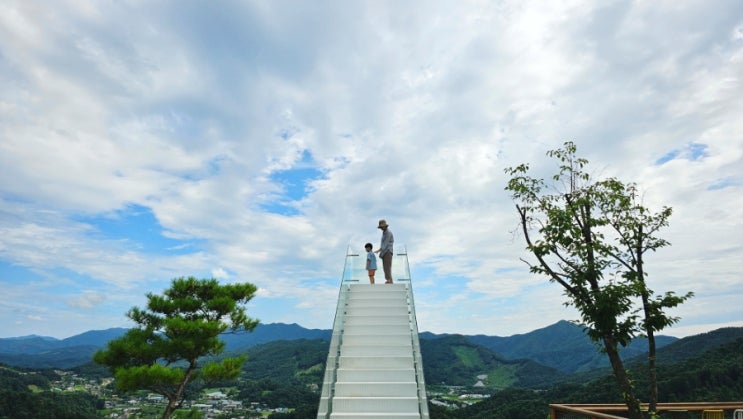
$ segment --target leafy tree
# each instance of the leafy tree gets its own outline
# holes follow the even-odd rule
[[[669,244],[654,234],[666,224],[671,210],[666,208],[658,214],[652,214],[634,200],[634,185],[627,186],[615,179],[594,182],[584,168],[589,162],[576,156],[576,146],[571,142],[566,142],[563,148],[550,151],[546,155],[559,161],[559,172],[552,177],[552,184],[530,176],[527,163],[505,170],[511,177],[505,190],[511,191],[520,219],[520,225],[529,250],[536,259],[536,263],[527,262],[532,273],[545,275],[552,281],[561,284],[568,299],[567,305],[572,305],[577,309],[589,337],[600,345],[608,357],[631,418],[641,418],[640,405],[631,379],[619,354],[619,346],[627,346],[637,331],[644,331],[654,347],[654,332],[674,323],[677,319],[666,315],[663,309],[677,306],[691,295],[677,297],[672,293],[653,299],[653,293],[646,285],[643,255],[647,250],[653,250]],[[643,317],[639,316],[633,304],[636,297],[643,301]],[[657,401],[657,390],[650,396]],[[652,362],[655,355],[652,347]]]
[[[680,297],[671,291],[657,297],[647,285],[644,255],[648,251],[655,251],[660,248],[670,245],[668,241],[656,236],[657,232],[668,224],[672,209],[664,206],[661,211],[654,213],[637,201],[635,184],[626,185],[614,179],[609,179],[603,183],[607,199],[599,203],[602,211],[608,218],[609,224],[616,234],[615,247],[609,249],[611,256],[622,269],[622,277],[634,286],[642,304],[642,320],[640,330],[648,339],[649,414],[655,414],[658,398],[655,333],[677,322],[679,317],[669,317],[664,311],[665,309],[675,307],[694,295],[691,291]]]
[[[186,400],[188,384],[200,379],[208,382],[238,377],[246,357],[230,357],[217,361],[203,361],[201,357],[214,356],[222,353],[226,344],[218,337],[229,329],[233,332],[240,330],[252,331],[259,322],[246,316],[244,305],[253,298],[257,288],[250,283],[220,285],[216,279],[198,279],[189,277],[174,279],[163,295],[147,294],[148,303],[146,310],[134,306],[126,315],[138,325],[123,336],[109,342],[106,349],[98,351],[93,357],[96,362],[110,367],[115,375],[116,388],[125,391],[145,389],[161,394],[169,401],[162,417],[167,418]]]

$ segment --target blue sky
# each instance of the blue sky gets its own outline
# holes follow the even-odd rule
[[[144,305],[146,292],[160,293],[175,276],[215,277],[225,282],[248,281],[260,287],[248,313],[264,322],[297,323],[308,328],[330,328],[347,248],[379,243],[378,219],[387,218],[398,244],[408,249],[421,331],[509,336],[579,317],[566,307],[559,287],[528,273],[517,215],[506,191],[504,168],[527,162],[541,175],[552,174],[545,152],[571,140],[591,163],[592,173],[638,183],[644,204],[652,208],[673,207],[674,213],[664,235],[673,245],[647,257],[649,277],[655,291],[695,291],[696,297],[672,313],[683,320],[665,333],[681,337],[726,326],[743,326],[741,266],[743,220],[743,6],[739,1],[631,2],[620,1],[310,2],[109,2],[22,0],[2,3],[0,14],[0,337],[36,334],[63,338],[92,329],[132,326],[123,314],[131,307]]]

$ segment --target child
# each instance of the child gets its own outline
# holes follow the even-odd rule
[[[375,284],[375,278],[374,278],[377,267],[376,261],[376,257],[372,250],[373,247],[371,243],[366,243],[365,248],[367,252],[366,263],[366,269],[368,273],[370,284]]]

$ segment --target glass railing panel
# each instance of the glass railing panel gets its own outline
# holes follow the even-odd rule
[[[366,270],[366,253],[365,249],[356,250],[349,247],[347,254],[344,272],[344,282],[364,283],[368,283],[368,274]],[[410,272],[407,257],[407,252],[405,246],[396,246],[392,263],[392,271],[393,281],[410,282]],[[380,283],[384,281],[384,275],[381,258],[377,256],[377,270],[375,276],[376,282]]]

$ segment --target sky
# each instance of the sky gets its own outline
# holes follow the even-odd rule
[[[573,140],[595,178],[614,177],[637,184],[646,207],[673,207],[670,225],[660,234],[672,244],[646,257],[648,280],[655,291],[695,292],[695,297],[669,313],[682,319],[662,334],[683,337],[727,326],[743,327],[743,216],[743,3],[737,0],[690,1],[283,1],[262,2],[11,0],[0,5],[0,337],[39,335],[63,338],[91,330],[134,326],[124,313],[133,306],[144,307],[147,293],[162,293],[176,276],[214,277],[224,283],[249,282],[259,287],[247,313],[265,323],[295,323],[308,328],[331,329],[347,250],[359,251],[367,241],[379,246],[378,219],[387,219],[398,249],[407,249],[420,331],[511,336],[577,318],[558,285],[529,273],[523,235],[518,233],[518,215],[506,187],[505,168],[528,162],[536,175],[550,177],[556,167],[545,153]]]

